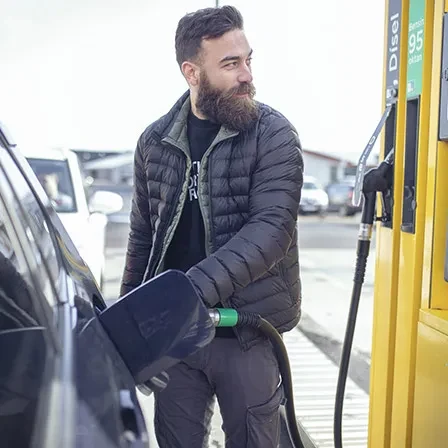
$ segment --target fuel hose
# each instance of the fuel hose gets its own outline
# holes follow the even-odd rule
[[[292,378],[288,354],[282,338],[275,328],[266,320],[257,314],[241,312],[234,309],[228,309],[216,308],[209,310],[209,314],[215,326],[220,327],[243,327],[248,326],[257,330],[269,339],[272,345],[279,365],[279,369],[286,398],[286,403],[285,407],[286,415],[286,420],[290,438],[294,448],[304,448],[300,435],[295,412],[293,386]]]
[[[344,397],[349,365],[359,303],[365,276],[367,261],[369,253],[375,212],[376,192],[371,192],[364,195],[365,201],[359,230],[356,262],[351,300],[344,341],[342,351],[336,393],[334,415],[334,442],[335,448],[342,448],[342,421]]]
[[[394,162],[394,148],[390,148],[387,155],[378,167],[370,170],[365,174],[368,158],[396,101],[398,92],[394,91],[391,102],[389,102],[364,150],[361,155],[357,167],[352,203],[356,206],[360,205],[362,195],[364,200],[358,238],[356,260],[351,299],[344,340],[342,349],[335,400],[334,415],[334,448],[343,448],[342,439],[342,423],[344,398],[357,315],[367,265],[376,210],[376,192],[382,192],[383,210],[383,220],[387,220],[390,214],[383,194],[391,187],[389,174]]]

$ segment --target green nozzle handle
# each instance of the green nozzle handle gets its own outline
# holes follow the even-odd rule
[[[238,322],[238,312],[234,309],[217,308],[209,310],[209,314],[213,322],[216,327],[235,327]]]

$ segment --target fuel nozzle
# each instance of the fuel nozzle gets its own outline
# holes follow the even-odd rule
[[[392,148],[387,155],[383,161],[377,167],[370,170],[365,174],[363,184],[363,193],[378,192],[383,192],[387,190],[391,187],[391,177],[390,175],[393,164],[394,156],[394,148]]]
[[[375,202],[375,197],[377,192],[381,193],[382,209],[382,216],[375,219],[385,222],[390,220],[392,212],[390,202],[386,200],[386,194],[391,189],[393,181],[393,171],[392,169],[394,161],[394,147],[388,153],[384,160],[377,167],[370,170],[365,174],[363,181],[363,186],[362,190],[365,198],[367,200],[371,198],[371,202]],[[364,219],[368,220],[370,224],[370,213],[372,216],[372,223],[373,223],[375,211],[375,204],[372,206],[367,205],[364,210],[369,216],[363,216],[362,222],[368,223]]]

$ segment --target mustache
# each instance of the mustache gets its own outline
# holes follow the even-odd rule
[[[232,88],[228,91],[226,96],[230,97],[236,95],[242,95],[246,94],[252,97],[255,95],[255,88],[253,84],[251,83],[243,83],[238,86]]]

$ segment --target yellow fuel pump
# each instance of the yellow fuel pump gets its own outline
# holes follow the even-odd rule
[[[384,106],[392,105],[382,137],[382,154],[384,158],[394,147],[393,182],[381,205],[391,208],[390,219],[377,223],[377,240],[372,358],[371,364],[369,442],[371,448],[448,447],[448,239],[447,215],[448,209],[448,0],[387,0],[386,5],[384,59]]]

